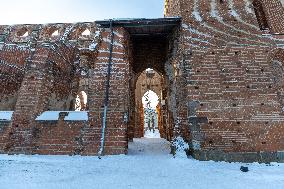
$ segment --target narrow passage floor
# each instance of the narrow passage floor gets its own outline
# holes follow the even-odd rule
[[[162,156],[169,155],[170,153],[170,142],[167,141],[167,140],[160,138],[137,138],[133,139],[133,142],[129,142],[128,151],[128,155],[155,155]]]

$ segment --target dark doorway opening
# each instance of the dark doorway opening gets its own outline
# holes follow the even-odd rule
[[[149,134],[148,131],[151,127],[151,123],[159,132],[159,136],[168,140],[171,140],[173,127],[172,128],[173,119],[167,105],[167,99],[169,95],[168,84],[168,73],[166,72],[165,65],[172,55],[175,31],[179,28],[180,22],[180,18],[174,18],[168,19],[163,19],[142,20],[140,23],[129,26],[125,26],[130,35],[130,52],[132,56],[132,65],[131,69],[132,73],[132,77],[130,89],[132,103],[130,113],[130,120],[128,134],[129,141],[131,141],[135,138],[145,137],[145,134]],[[148,91],[153,91],[158,97],[158,102],[156,107],[151,110],[143,105],[142,98],[146,93]],[[157,136],[154,133],[152,136]]]

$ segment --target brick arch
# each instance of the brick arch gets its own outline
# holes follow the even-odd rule
[[[29,32],[29,30],[25,27],[20,28],[17,32],[16,30],[16,35],[21,37],[22,36],[27,32]]]
[[[54,43],[50,43],[50,49],[52,49],[49,54],[49,60],[50,64],[52,64],[50,69],[51,73],[50,74],[52,78],[52,85],[50,89],[49,101],[48,110],[74,110],[74,106],[77,93],[79,86],[79,66],[76,62],[78,61],[79,55],[78,49],[74,48],[71,46],[64,46],[59,42]]]
[[[262,0],[255,0],[251,3],[253,4],[256,16],[260,29],[263,30],[269,29],[269,27],[267,17],[263,4]]]
[[[261,29],[269,29],[271,33],[283,34],[284,32],[284,25],[283,21],[284,17],[284,9],[281,1],[279,0],[254,0],[253,3],[256,15],[257,18]]]
[[[14,45],[4,44],[1,50],[0,51],[0,65],[1,63],[0,70],[0,111],[7,111],[7,110],[11,111],[15,110],[16,103],[19,89],[20,89],[24,76],[25,72],[26,62],[25,60],[29,57],[29,51],[25,49],[18,48],[18,47]]]
[[[0,72],[0,111],[14,111],[15,109],[18,93],[19,90],[22,82],[23,76],[18,74],[16,74],[11,77],[5,73],[1,73],[1,70]]]
[[[90,36],[84,36],[84,38],[89,38],[87,39],[93,40],[91,39],[95,36],[93,36],[97,30],[97,28],[95,24],[93,23],[84,23],[80,25],[76,25],[73,30],[70,34],[70,37],[68,37],[72,40],[73,39],[75,40],[81,37],[82,37],[82,32],[83,32],[87,29],[91,30],[90,31]]]
[[[167,59],[168,47],[168,39],[164,36],[150,36],[143,37],[145,36],[140,36],[138,37],[133,37],[132,41],[133,45],[133,71],[137,74],[142,73],[145,69],[150,68],[154,69],[155,70],[160,73],[165,73],[164,66]]]
[[[133,87],[132,93],[131,97],[133,106],[133,109],[131,123],[129,127],[129,133],[128,133],[130,140],[134,137],[135,138],[139,138],[144,136],[144,110],[142,102],[142,98],[147,91],[150,90],[157,94],[158,97],[160,102],[165,98],[167,87],[164,82],[165,78],[165,75],[155,69],[153,69],[153,71],[154,75],[152,79],[151,85],[148,89],[147,86],[146,77],[146,69],[141,72],[142,73],[136,75],[134,83],[135,87]],[[162,106],[159,105],[158,111],[159,115],[158,118],[160,134],[162,138],[166,138],[166,133],[165,135],[166,130],[162,122],[162,117],[166,115],[167,113],[166,107],[164,105]]]
[[[278,60],[279,61],[284,62],[284,49],[278,48],[274,48],[276,49],[271,50],[269,54],[269,60],[270,62],[274,60]]]
[[[274,71],[278,71],[278,72],[284,68],[280,68],[284,66],[284,49],[276,48],[272,50],[271,50],[268,55],[268,60],[267,60],[270,64],[271,72],[272,72],[271,76],[274,77],[275,77]],[[278,69],[276,68],[275,67],[275,66],[278,67]]]
[[[155,86],[150,86],[152,88],[148,89],[147,90],[147,86],[142,88],[141,94],[143,94],[142,96],[149,90],[151,90],[157,94],[160,99],[161,97],[161,91],[162,89],[161,84],[162,86],[161,80],[163,76],[163,75],[154,69],[152,70],[154,71],[153,74],[154,74],[152,79],[151,80],[155,82],[156,82],[156,83],[150,83]],[[139,74],[135,83],[137,84],[137,82],[141,76],[142,78],[144,74],[144,78],[146,76],[147,79],[147,74],[145,69],[144,71]],[[156,80],[160,80],[159,83],[160,86],[156,86],[157,84]]]

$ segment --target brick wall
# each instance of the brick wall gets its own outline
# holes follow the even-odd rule
[[[180,12],[179,16],[183,16],[183,21],[178,48],[177,55],[171,62],[174,66],[176,73],[182,73],[175,78],[177,88],[183,88],[186,81],[186,89],[181,96],[176,93],[177,103],[186,104],[187,108],[177,106],[177,117],[188,117],[180,127],[181,133],[191,145],[191,153],[198,159],[209,160],[207,159],[234,161],[282,161],[279,154],[284,150],[284,144],[283,89],[282,81],[283,75],[282,68],[283,58],[283,37],[275,37],[267,35],[261,35],[266,32],[260,30],[253,7],[248,1],[238,0],[220,2],[218,1],[193,0],[191,1],[181,1],[180,11],[176,11],[173,7],[173,13]],[[280,33],[283,22],[279,15],[283,8],[278,1],[262,1],[271,31]],[[186,100],[182,97],[187,94]]]
[[[104,103],[106,70],[109,54],[110,30],[97,29],[95,23],[79,23],[77,24],[18,25],[10,26],[1,26],[1,46],[0,57],[4,64],[1,68],[1,96],[1,110],[15,110],[13,115],[12,122],[3,125],[0,138],[1,142],[1,153],[29,153],[52,154],[73,154],[96,155],[100,144],[101,133],[102,109]],[[123,117],[128,114],[129,104],[128,92],[129,88],[128,83],[130,70],[128,50],[129,36],[123,28],[116,28],[114,38],[113,64],[111,73],[109,110],[108,114],[105,147],[104,154],[119,154],[127,152],[127,121]],[[81,90],[86,92],[89,99],[88,103],[90,122],[81,122],[60,120],[51,122],[47,121],[38,122],[34,119],[45,111],[55,111],[74,110],[74,100]],[[90,30],[90,35],[81,35],[86,29]],[[29,32],[29,36],[22,36],[25,32]],[[57,30],[58,35],[51,35]],[[21,79],[16,83],[17,78]]]
[[[114,27],[114,37],[112,66],[110,80],[110,95],[107,118],[107,126],[105,138],[105,154],[119,154],[127,152],[127,143],[134,135],[134,123],[142,124],[140,106],[135,112],[135,85],[139,74],[150,66],[162,74],[161,89],[166,105],[160,107],[161,122],[163,126],[163,137],[172,140],[174,136],[182,135],[191,145],[191,152],[197,159],[234,160],[246,161],[255,160],[263,161],[272,160],[280,161],[280,154],[284,149],[283,107],[284,103],[283,80],[283,51],[284,37],[280,35],[271,35],[271,33],[282,33],[282,7],[279,1],[271,1],[261,0],[270,31],[261,31],[252,4],[246,0],[217,1],[199,0],[170,0],[168,4],[167,16],[181,16],[183,21],[179,29],[166,37],[135,37],[122,27]],[[105,93],[105,84],[109,54],[110,30],[100,28],[94,23],[83,23],[67,24],[25,25],[0,26],[0,53],[1,67],[0,110],[14,110],[12,122],[5,123],[0,134],[0,151],[4,153],[77,154],[88,155],[97,155],[100,143]],[[84,89],[88,97],[89,120],[85,122],[65,121],[61,118],[55,122],[39,122],[34,119],[44,111],[53,110],[73,110],[75,97]],[[90,35],[81,35],[86,29],[90,30]],[[22,36],[28,31],[28,36]]]
[[[14,110],[16,104],[17,94],[24,76],[24,74],[25,60],[29,57],[30,51],[27,49],[18,47],[17,45],[6,44],[2,44],[1,46],[0,55],[1,66],[0,67],[1,72],[0,79],[1,77],[0,90],[0,110]]]
[[[129,107],[129,82],[128,84],[129,76],[129,61],[126,53],[128,46],[128,33],[122,28],[115,28],[113,52],[113,60],[111,69],[109,101],[107,123],[108,124],[105,136],[105,154],[118,154],[127,152],[127,122],[124,121],[124,115],[127,115]],[[94,139],[88,148],[89,149],[88,154],[96,154],[98,151],[98,145],[100,141],[104,103],[105,97],[105,85],[109,54],[109,45],[111,36],[110,31],[107,30],[102,33],[102,42],[99,47],[99,52],[93,67],[90,71],[89,87],[90,87],[89,97],[91,100],[89,104],[91,126],[97,131],[94,131]]]
[[[28,62],[27,66],[28,70],[25,74],[24,78],[18,93],[17,104],[16,102],[15,110],[13,115],[12,122],[4,135],[8,135],[7,143],[5,149],[12,153],[20,153],[29,152],[33,150],[34,137],[33,132],[35,128],[34,125],[34,121],[39,114],[44,111],[47,110],[48,98],[50,95],[51,90],[55,84],[53,83],[55,78],[52,72],[55,67],[59,67],[63,64],[59,58],[54,54],[50,47],[40,47],[35,49],[34,53],[32,56],[32,61]],[[61,70],[62,76],[66,70],[66,72],[70,71],[66,65],[63,70],[65,71]],[[65,60],[68,60],[68,51],[69,50],[65,49]],[[69,64],[66,61],[65,64]]]
[[[265,48],[237,47],[239,48],[215,49],[213,55],[211,50],[201,53],[195,52],[190,61],[192,66],[191,71],[192,75],[189,79],[188,92],[190,101],[199,101],[195,111],[197,117],[207,117],[209,122],[200,124],[191,123],[196,126],[193,130],[193,140],[200,142],[202,148],[207,150],[214,149],[226,151],[275,151],[283,148],[282,144],[283,136],[280,134],[283,130],[283,118],[282,105],[279,100],[279,91],[272,79],[273,71],[266,52],[269,50]],[[237,51],[238,53],[237,57],[233,54]],[[199,64],[193,64],[197,59]]]

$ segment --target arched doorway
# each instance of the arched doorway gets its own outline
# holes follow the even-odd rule
[[[166,124],[167,115],[168,113],[166,103],[165,104],[167,93],[167,86],[165,83],[165,75],[161,74],[153,69],[147,68],[136,78],[134,94],[134,101],[133,105],[135,110],[134,109],[133,121],[130,127],[133,131],[133,136],[130,141],[134,138],[149,137],[159,137],[168,139],[167,136],[167,132],[169,125]]]
[[[159,102],[160,104],[159,98],[157,94],[151,90],[149,90],[143,95],[142,100],[143,107],[144,113],[144,137],[149,138],[160,138],[160,134],[159,127],[160,126],[159,121],[159,116],[160,118],[159,111]]]

